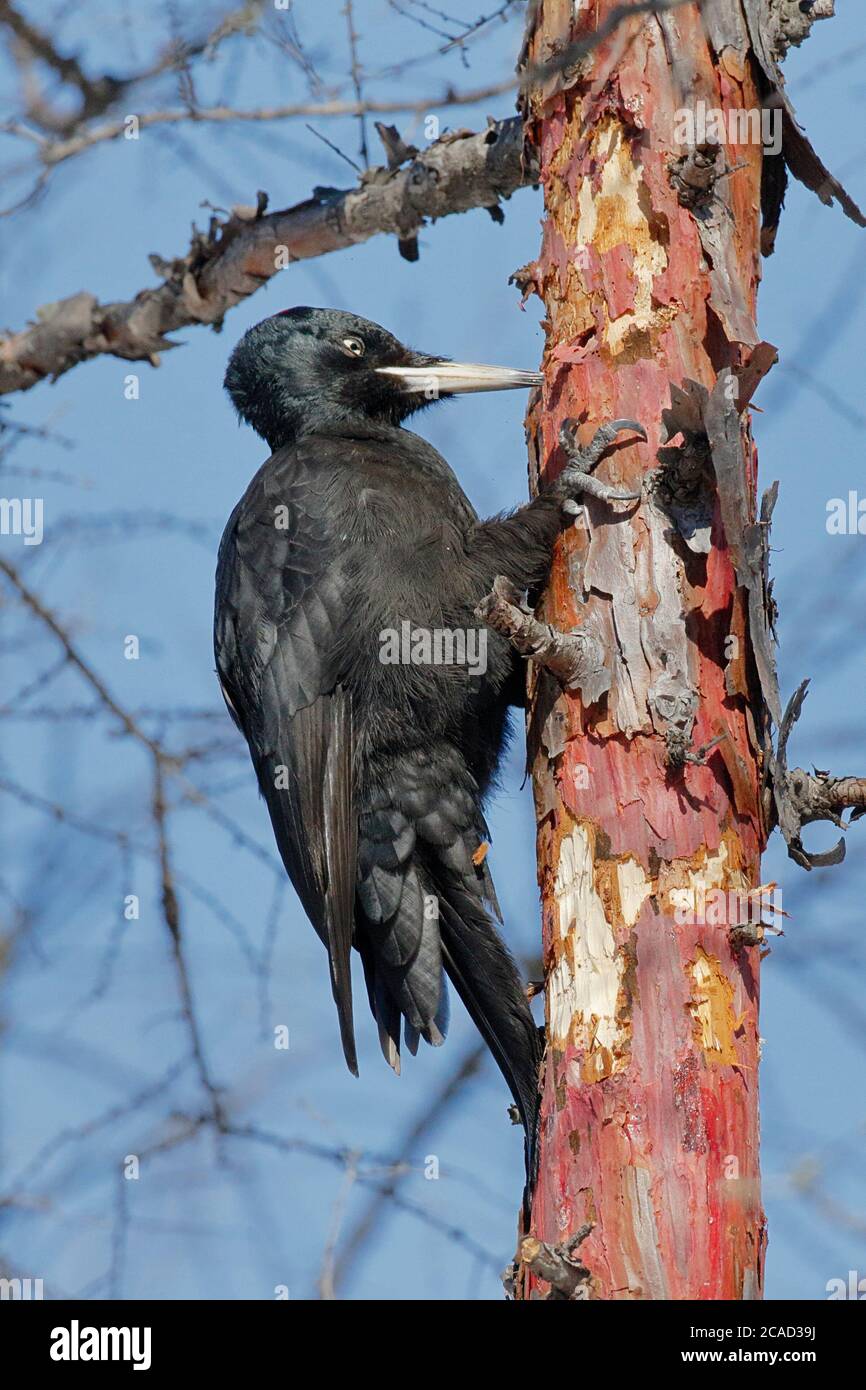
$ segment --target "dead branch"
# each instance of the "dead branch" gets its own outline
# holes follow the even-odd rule
[[[840,863],[845,859],[846,843],[842,837],[833,849],[818,853],[809,852],[803,846],[801,834],[803,826],[822,819],[844,829],[848,829],[842,815],[849,809],[852,813],[849,824],[866,814],[866,778],[850,777],[831,777],[829,773],[817,769],[810,773],[801,768],[787,769],[787,746],[790,735],[800,715],[810,681],[804,680],[789,701],[779,731],[776,748],[768,760],[768,783],[765,795],[770,815],[777,824],[787,844],[789,856],[806,870]]]
[[[403,240],[415,234],[430,219],[497,204],[533,177],[525,162],[521,121],[515,118],[493,124],[481,135],[459,130],[443,136],[405,166],[396,169],[376,168],[365,171],[355,189],[315,189],[312,198],[285,210],[266,214],[267,197],[260,195],[257,208],[235,208],[225,222],[213,217],[207,233],[195,231],[189,251],[169,262],[154,256],[151,261],[164,282],[160,288],[144,289],[128,301],[103,304],[85,291],[37,311],[37,322],[0,340],[0,394],[29,389],[46,378],[55,379],[79,363],[106,354],[158,364],[159,353],[177,345],[165,335],[197,323],[220,329],[227,310],[248,297],[291,262],[312,258],[366,241],[376,234],[389,233]]]

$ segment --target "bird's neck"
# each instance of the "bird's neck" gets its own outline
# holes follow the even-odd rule
[[[273,450],[297,442],[305,437],[316,436],[332,438],[379,440],[387,444],[406,437],[406,431],[397,423],[349,410],[323,410],[312,407],[308,409],[300,409],[273,422],[273,432],[265,437]]]

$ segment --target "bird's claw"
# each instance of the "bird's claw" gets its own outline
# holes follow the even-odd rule
[[[575,501],[573,494],[589,495],[608,502],[621,501],[639,501],[641,494],[619,490],[592,476],[594,470],[619,433],[628,430],[635,433],[646,443],[647,434],[643,426],[629,419],[618,419],[599,426],[588,446],[581,446],[577,441],[575,432],[577,421],[567,418],[560,429],[559,442],[569,461],[559,478],[557,485],[563,497],[563,509],[572,513],[580,509],[580,503]]]

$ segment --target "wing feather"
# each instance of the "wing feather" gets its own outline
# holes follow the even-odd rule
[[[230,712],[246,737],[283,861],[308,916],[328,950],[332,986],[347,1065],[357,1074],[350,968],[357,852],[357,820],[354,780],[354,736],[351,700],[335,666],[344,596],[339,549],[331,527],[329,495],[335,475],[319,448],[314,461],[301,445],[276,453],[256,476],[229,521],[220,548],[216,584],[215,651],[220,681]]]

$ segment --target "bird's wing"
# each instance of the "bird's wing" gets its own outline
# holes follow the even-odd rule
[[[220,546],[216,583],[215,652],[220,681],[230,712],[247,740],[283,861],[307,914],[328,949],[332,985],[347,1064],[357,1075],[350,970],[356,864],[357,817],[354,804],[352,707],[336,663],[345,596],[338,541],[333,530],[334,461],[300,445],[279,451],[259,471],[230,519]]]

